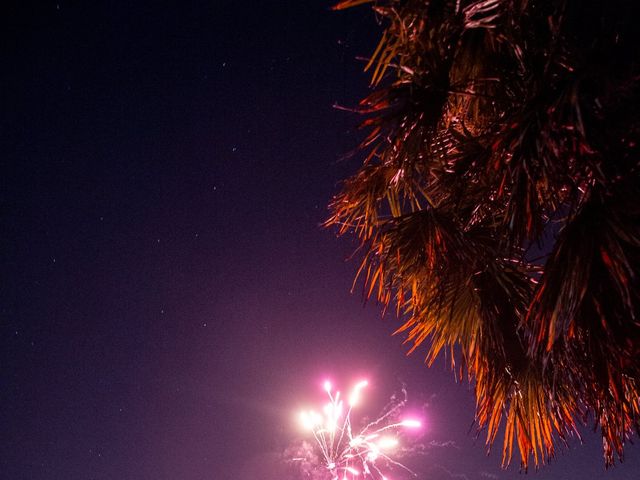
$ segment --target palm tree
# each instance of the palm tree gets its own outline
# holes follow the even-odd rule
[[[602,435],[606,466],[622,458],[624,444],[640,426],[640,114],[639,32],[634,23],[640,9],[636,0],[345,0],[336,9],[369,3],[386,28],[367,66],[371,72],[372,92],[358,104],[367,136],[360,146],[365,162],[333,199],[328,225],[338,227],[339,234],[355,234],[363,245],[363,260],[358,275],[364,279],[365,294],[394,309],[405,322],[398,330],[415,349],[426,341],[428,364],[446,350],[456,375],[473,383],[477,402],[476,420],[480,428],[486,428],[489,447],[504,425],[503,466],[509,464],[516,444],[523,469],[551,459],[558,442],[578,434],[578,424],[594,421]]]

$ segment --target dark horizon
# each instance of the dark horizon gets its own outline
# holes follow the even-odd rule
[[[83,4],[63,1],[10,7],[3,20],[3,187],[0,191],[4,282],[2,288],[0,422],[0,479],[177,479],[269,479],[277,477],[276,457],[301,435],[294,418],[301,404],[322,395],[317,385],[327,375],[345,385],[365,374],[372,383],[370,401],[379,406],[404,382],[413,401],[425,406],[424,453],[406,459],[422,479],[519,479],[517,458],[506,472],[500,469],[501,442],[487,458],[483,433],[474,439],[474,397],[467,384],[457,385],[443,358],[431,369],[423,365],[424,349],[407,357],[401,337],[390,336],[400,323],[391,313],[382,318],[376,304],[364,306],[359,286],[350,294],[358,260],[348,260],[356,244],[321,227],[340,181],[356,170],[360,159],[345,156],[358,143],[357,116],[334,108],[353,105],[367,92],[368,77],[357,59],[373,51],[379,29],[367,8],[333,13],[330,2],[274,2],[257,5],[227,1]],[[528,475],[541,480],[580,478],[618,480],[638,479],[640,460],[637,445],[626,446],[626,461],[605,472],[599,436],[586,427],[583,447],[575,439],[550,465]]]

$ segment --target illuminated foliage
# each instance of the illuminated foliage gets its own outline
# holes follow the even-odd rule
[[[394,306],[405,322],[397,331],[405,334],[413,349],[426,342],[428,364],[446,349],[458,377],[466,375],[475,387],[478,426],[486,429],[489,446],[504,427],[503,465],[510,463],[515,444],[523,467],[542,464],[554,455],[554,445],[577,433],[576,425],[593,417],[602,435],[606,465],[611,465],[634,430],[638,430],[640,415],[640,175],[638,149],[640,138],[640,80],[637,2],[620,0],[480,0],[348,0],[336,5],[337,10],[369,2],[386,29],[366,68],[371,72],[372,91],[359,105],[367,135],[361,146],[365,162],[333,200],[328,225],[337,226],[340,234],[355,234],[363,244],[363,261],[359,274],[365,281],[365,293],[386,306]]]

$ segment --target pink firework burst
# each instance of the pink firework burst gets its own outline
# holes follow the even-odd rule
[[[383,471],[384,466],[396,466],[413,474],[410,469],[392,458],[393,452],[399,448],[399,435],[403,430],[419,428],[422,422],[410,418],[399,420],[398,415],[406,401],[393,402],[383,415],[368,423],[360,430],[355,429],[350,416],[362,399],[362,390],[368,385],[367,380],[356,383],[345,402],[338,391],[334,393],[330,382],[326,381],[323,386],[329,400],[320,411],[306,410],[300,414],[300,419],[304,427],[310,431],[321,454],[323,465],[332,480],[353,480],[357,478],[379,480],[391,480]]]

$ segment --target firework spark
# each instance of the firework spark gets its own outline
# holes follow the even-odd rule
[[[324,382],[324,389],[330,401],[323,406],[322,413],[311,410],[302,412],[300,418],[304,427],[311,432],[321,453],[324,466],[333,480],[353,480],[357,478],[379,480],[392,480],[381,471],[381,465],[393,465],[412,473],[408,468],[392,458],[391,454],[399,445],[398,434],[405,429],[418,428],[422,425],[418,420],[412,419],[397,420],[396,415],[405,402],[395,402],[382,416],[371,422],[360,430],[354,431],[351,416],[352,410],[360,403],[362,390],[368,385],[368,381],[361,381],[354,386],[345,405],[339,392],[333,393],[331,382]]]

